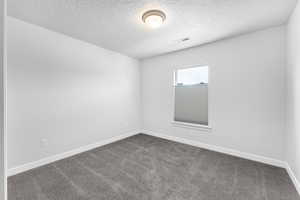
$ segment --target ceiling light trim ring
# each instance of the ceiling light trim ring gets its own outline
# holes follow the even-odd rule
[[[150,10],[146,12],[145,12],[142,17],[143,22],[146,23],[146,19],[151,16],[158,16],[162,18],[162,21],[165,21],[166,17],[165,13],[159,10]]]

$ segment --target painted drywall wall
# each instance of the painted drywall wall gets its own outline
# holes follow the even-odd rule
[[[107,50],[31,24],[9,17],[8,18],[8,106],[8,168],[12,168],[50,156],[68,151],[122,134],[140,129],[140,90],[139,61],[112,51]]]
[[[5,10],[5,1],[3,0],[1,1],[0,2],[0,199],[6,199],[5,188],[6,188],[5,165],[5,135],[4,137],[5,132],[4,129],[5,121],[4,123],[5,117],[5,113],[4,115],[5,109],[5,83],[4,85],[5,77],[5,47],[4,45],[5,41],[4,36],[5,24],[4,22],[6,13]]]
[[[285,27],[281,26],[206,45],[147,59],[141,62],[142,85],[143,129],[150,131],[200,142],[210,144],[280,160],[283,160],[283,142],[285,106]],[[178,68],[196,65],[206,65],[210,67],[210,114],[212,128],[211,132],[189,129],[175,126],[171,123],[173,112],[173,71]]]
[[[286,123],[287,130],[285,134],[286,142],[286,159],[298,180],[300,180],[300,117],[300,56],[299,54],[300,50],[300,7],[299,3],[290,19],[289,23],[287,27],[287,70],[286,74],[287,86],[287,99],[286,104],[287,106]]]
[[[175,89],[175,106],[174,115],[175,121],[179,121],[183,122],[203,124],[203,125],[207,125],[208,121],[208,87],[207,85],[203,85],[197,84],[199,85],[183,86],[176,86]]]

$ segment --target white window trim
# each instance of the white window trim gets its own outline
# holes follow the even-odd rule
[[[175,69],[173,71],[173,83],[172,87],[173,92],[172,97],[172,116],[171,123],[173,126],[191,129],[201,130],[209,132],[212,130],[211,110],[211,90],[210,92],[211,84],[211,67],[208,65],[202,64],[204,65],[195,65],[183,67],[175,67]],[[208,125],[197,124],[195,123],[188,123],[179,121],[175,121],[175,91],[177,79],[176,72],[177,74],[177,70],[182,69],[186,69],[196,67],[204,67],[207,66],[208,68]]]
[[[207,125],[203,125],[194,123],[189,123],[178,121],[174,121],[173,119],[172,124],[175,126],[186,128],[189,128],[203,130],[209,130],[213,129],[211,127]]]

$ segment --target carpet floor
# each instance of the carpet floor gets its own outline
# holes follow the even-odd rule
[[[65,159],[8,178],[8,200],[300,200],[298,195],[287,173],[284,169],[271,166],[219,153],[150,136],[141,134]]]

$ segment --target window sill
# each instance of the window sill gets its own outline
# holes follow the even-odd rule
[[[208,132],[211,131],[212,128],[210,126],[198,124],[193,123],[189,123],[177,121],[172,121],[172,123],[174,126],[193,129],[199,130],[206,131]]]

